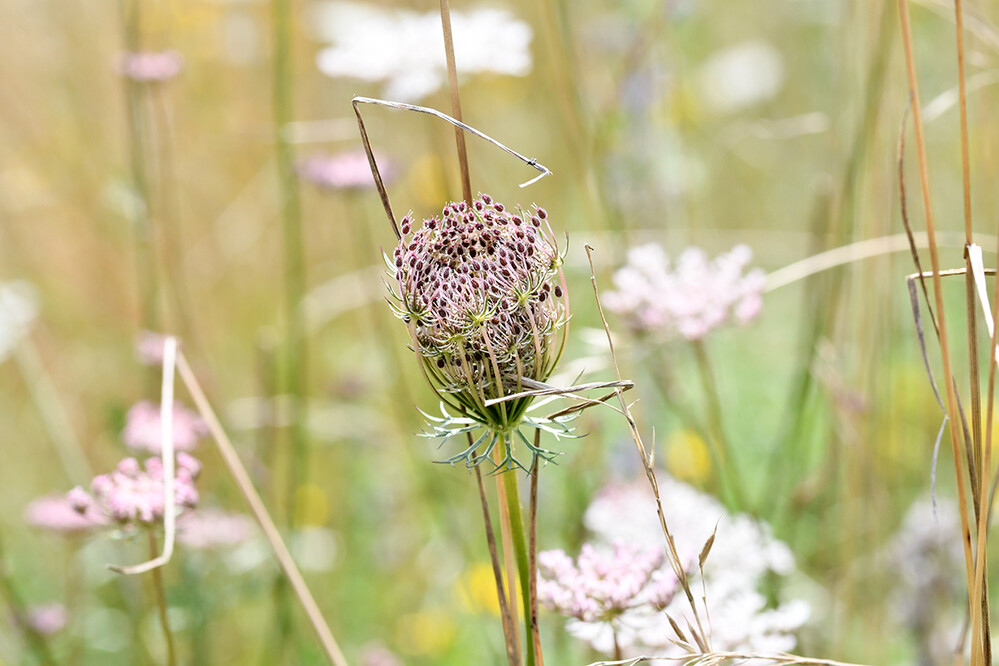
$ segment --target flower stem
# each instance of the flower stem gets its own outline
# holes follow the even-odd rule
[[[292,442],[287,506],[288,524],[294,527],[296,508],[296,488],[304,482],[307,469],[307,436],[305,418],[305,378],[306,360],[304,315],[301,305],[305,289],[305,263],[300,196],[294,168],[293,148],[286,138],[285,127],[293,118],[291,0],[272,0],[274,50],[273,93],[273,109],[277,167],[280,191],[284,250],[284,283],[285,329],[284,370],[285,389],[291,397],[290,418]]]
[[[158,307],[159,289],[154,251],[152,246],[153,232],[150,214],[149,178],[147,173],[146,156],[148,137],[148,124],[142,97],[142,85],[123,75],[122,80],[127,108],[130,167],[133,191],[139,200],[133,211],[130,221],[134,227],[135,257],[141,312],[140,326],[146,330],[158,330],[160,324]],[[141,48],[141,2],[134,0],[121,0],[120,7],[122,17],[125,47],[128,52],[138,52]]]
[[[169,626],[168,611],[166,602],[161,567],[151,569],[159,618],[165,641],[167,653],[167,663],[171,666],[175,666],[177,662],[172,634]],[[159,551],[155,535],[151,529],[147,531],[151,558],[157,558]]]
[[[10,614],[15,620],[18,626],[23,632],[28,647],[35,656],[39,663],[48,666],[56,663],[43,636],[34,627],[29,620],[24,601],[14,584],[4,561],[4,552],[2,539],[0,539],[0,595],[5,603]]]
[[[446,61],[452,105],[452,112],[455,119],[461,122],[462,116],[453,43],[449,5],[448,0],[440,0],[440,10],[444,40]],[[459,169],[461,175],[463,198],[470,206],[472,202],[471,188],[467,154],[464,135],[461,129],[456,126],[455,131],[456,144],[459,160]]]
[[[734,466],[731,451],[724,432],[721,401],[704,343],[700,340],[692,343],[705,394],[708,416],[709,447],[718,469],[724,496],[730,510],[745,510],[747,506],[745,492],[741,484],[741,480]]]
[[[528,551],[525,535],[525,530],[519,494],[519,485],[516,470],[511,470],[502,474],[506,495],[507,506],[510,519],[512,536],[521,588],[524,616],[525,631],[527,636],[532,636],[531,620],[532,598],[532,587],[530,579],[530,569]],[[526,650],[527,657],[526,666],[536,666],[535,651],[532,647]],[[503,437],[501,447],[506,448],[512,444]]]
[[[537,575],[537,500],[539,469],[539,458],[535,457],[531,472],[531,479],[529,513],[529,528],[528,535],[529,557],[530,607],[529,615],[530,633],[532,646],[538,666],[543,666],[543,657],[538,624]],[[540,430],[535,430],[534,447],[540,449]]]
[[[500,528],[504,560],[506,567],[507,580],[509,585],[507,606],[511,617],[511,627],[517,628],[518,623],[518,615],[515,590],[513,582],[515,562],[513,552],[512,522],[510,512],[510,505],[507,488],[504,477],[507,475],[497,475],[495,478],[499,508]],[[493,455],[493,462],[499,466],[505,458],[507,444],[505,438],[500,437],[499,445],[494,448]],[[516,651],[520,656],[520,635],[519,630],[514,630],[512,635],[516,645]]]
[[[517,643],[516,633],[517,629],[512,619],[504,587],[502,573],[497,551],[494,532],[489,512],[488,502],[483,482],[480,468],[476,465],[475,472],[483,514],[483,519],[497,592],[497,596],[504,634],[509,666],[520,666],[521,661]],[[471,434],[467,433],[469,440],[471,440]]]

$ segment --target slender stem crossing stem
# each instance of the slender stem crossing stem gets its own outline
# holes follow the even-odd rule
[[[167,654],[167,663],[171,666],[175,666],[177,662],[175,648],[172,634],[169,624],[168,609],[166,601],[161,567],[156,567],[151,570],[159,620],[164,637]],[[152,530],[147,530],[150,554],[150,558],[156,558],[158,554],[157,540]]]

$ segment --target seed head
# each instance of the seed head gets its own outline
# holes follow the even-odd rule
[[[522,380],[545,381],[551,374],[564,342],[567,303],[559,253],[549,225],[524,224],[524,220],[546,217],[540,209],[511,211],[485,194],[468,206],[463,202],[446,204],[440,217],[430,218],[417,227],[408,215],[401,223],[404,234],[388,262],[398,288],[396,312],[410,327],[415,348],[433,385],[445,401],[484,424],[500,429],[516,424],[530,400],[486,406],[488,400],[526,390]]]

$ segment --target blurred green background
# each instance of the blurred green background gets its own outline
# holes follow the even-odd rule
[[[361,147],[349,98],[384,95],[383,82],[322,75],[315,58],[323,47],[319,14],[305,1],[291,4],[289,98],[292,124],[275,129],[272,6],[256,0],[0,0],[0,280],[25,279],[37,286],[41,311],[29,338],[93,470],[108,471],[125,453],[119,437],[129,405],[158,397],[159,372],[136,363],[133,342],[145,325],[176,333],[279,523],[286,524],[295,497],[295,539],[317,539],[327,557],[305,574],[351,664],[375,641],[411,664],[500,664],[504,654],[472,475],[433,463],[451,449],[416,436],[435,403],[383,298],[381,250],[395,242],[374,189],[326,190],[296,181],[301,207],[304,301],[287,306],[278,134],[296,157]],[[903,232],[897,194],[897,141],[907,94],[895,3],[843,0],[507,1],[500,5],[531,29],[530,70],[524,77],[484,73],[461,78],[465,121],[552,169],[555,175],[521,191],[532,170],[482,141],[468,138],[472,186],[510,204],[541,204],[570,240],[566,268],[573,314],[562,382],[610,379],[583,246],[594,246],[598,281],[606,290],[629,245],[655,240],[674,255],[690,244],[716,254],[745,242],[768,273],[829,248]],[[893,574],[881,555],[913,499],[928,493],[933,443],[942,418],[925,377],[904,281],[913,264],[905,250],[850,264],[769,292],[753,326],[722,330],[706,342],[722,398],[726,429],[754,511],[790,546],[812,587],[813,616],[797,652],[865,663],[914,663],[921,649],[890,603]],[[77,484],[57,462],[46,419],[29,389],[43,377],[14,358],[0,364],[0,509],[4,565],[27,604],[61,600],[71,608],[70,626],[51,643],[62,661],[85,664],[159,663],[160,639],[145,580],[115,580],[103,564],[143,559],[143,547],[95,536],[74,541],[33,530],[20,517],[29,500]],[[277,571],[263,551],[238,558],[180,552],[166,574],[183,664],[322,663],[309,627],[295,609],[291,640],[282,645],[274,613]],[[586,536],[580,516],[599,487],[641,472],[624,423],[608,410],[589,410],[577,423],[586,437],[557,445],[566,453],[541,476],[540,547],[576,551]],[[702,414],[704,401],[690,346],[675,342],[645,347],[611,316],[641,427],[675,476],[712,487],[675,407],[656,389],[655,368],[666,368],[678,386],[680,408]],[[428,116],[366,106],[372,146],[395,167],[388,187],[396,213],[428,217],[460,193],[451,127]],[[961,229],[958,123],[951,96],[957,81],[953,22],[944,3],[927,0],[912,5],[924,104],[939,105],[926,129],[939,226],[948,233]],[[988,265],[995,260],[997,92],[992,84],[999,61],[998,9],[978,2],[970,6],[968,75],[979,83],[970,100],[974,210]],[[307,462],[294,482],[291,429],[283,416],[288,312],[304,307]],[[115,57],[129,45],[182,52],[185,66],[177,80],[149,86],[124,83],[114,70]],[[201,448],[203,503],[242,511],[246,508],[208,441]],[[562,619],[543,612],[543,637],[551,664],[580,664],[597,659],[561,632]],[[0,625],[0,660],[15,664],[28,659],[17,627]],[[947,630],[960,626],[961,572],[937,606]],[[939,495],[953,495],[952,459],[945,442],[937,473]],[[913,224],[922,229],[913,150],[907,170]],[[943,267],[963,265],[961,239],[944,235]],[[379,10],[435,11],[435,2],[367,3]],[[419,102],[449,111],[446,84]],[[960,283],[946,287],[954,322],[961,313]],[[142,275],[157,282],[154,299],[143,295]],[[479,6],[454,0],[455,13]]]

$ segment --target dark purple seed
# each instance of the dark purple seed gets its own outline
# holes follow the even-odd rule
[[[546,219],[547,217],[547,212],[542,208],[537,208],[537,215],[542,219]]]
[[[560,298],[561,298],[563,293],[562,290],[561,286],[556,285],[554,289],[554,293],[555,297]]]

